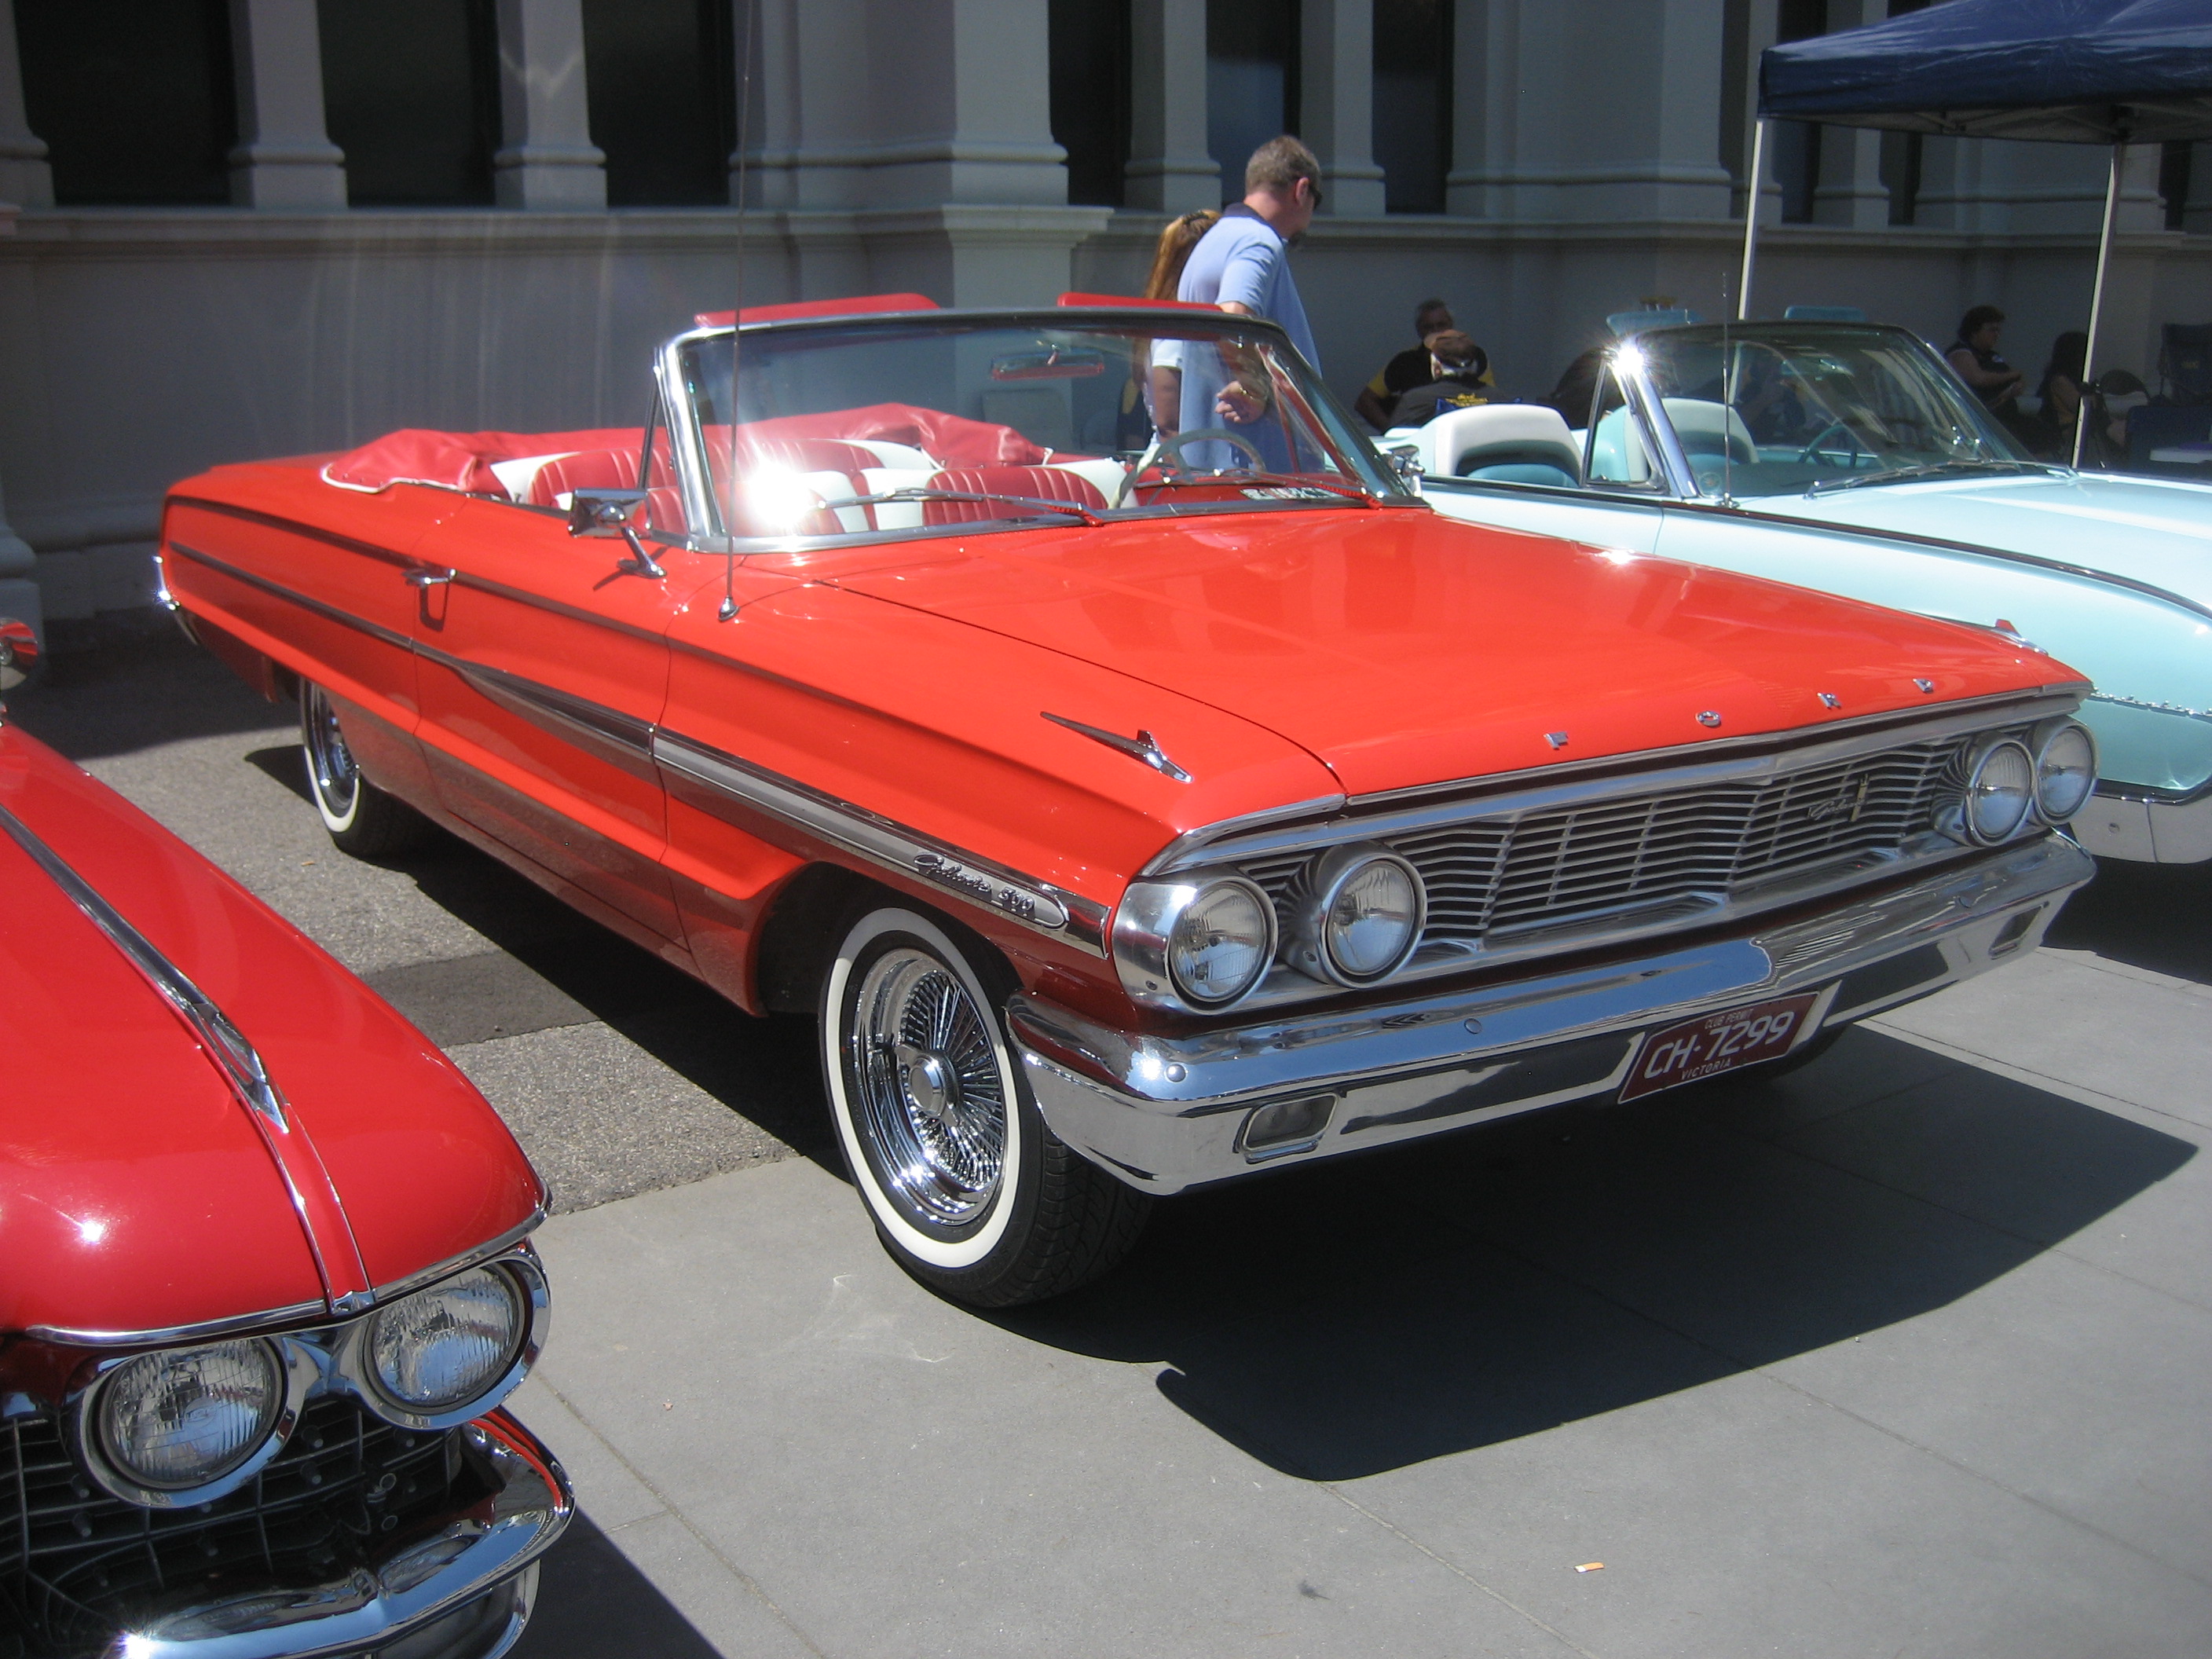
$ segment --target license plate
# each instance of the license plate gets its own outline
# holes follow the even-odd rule
[[[1801,1038],[1818,993],[1806,993],[1698,1017],[1649,1034],[1638,1051],[1618,1098],[1626,1101],[1782,1056]]]

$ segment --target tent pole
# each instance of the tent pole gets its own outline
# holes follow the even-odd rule
[[[2079,471],[2090,420],[2090,392],[2094,385],[2094,364],[2102,303],[2127,145],[2122,142],[2112,146],[2107,194],[2102,224],[2086,347],[2081,398],[2077,416],[2071,465]]]
[[[1757,219],[1763,185],[1763,154],[1768,123],[1762,118],[1755,121],[1746,204],[1746,226],[1739,286],[1736,317],[1738,320],[1747,320],[1754,267]]]

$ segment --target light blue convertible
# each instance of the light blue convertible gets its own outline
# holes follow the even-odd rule
[[[1990,416],[1926,344],[1896,327],[1834,323],[1750,323],[1663,328],[1615,346],[1578,429],[1544,405],[1508,404],[1457,410],[1381,441],[1416,461],[1430,502],[1451,516],[1747,572],[2020,635],[2092,678],[2097,690],[2081,713],[2100,744],[2099,791],[2072,826],[2085,848],[2108,857],[2175,863],[2212,860],[2212,488],[2185,482],[2079,472],[2034,459]]]

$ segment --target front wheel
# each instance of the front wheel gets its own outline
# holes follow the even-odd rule
[[[333,702],[323,687],[303,682],[300,691],[302,747],[310,793],[333,844],[353,856],[373,859],[395,855],[422,843],[432,830],[430,823],[410,806],[380,790],[362,776],[344,737]]]
[[[848,1168],[886,1247],[908,1273],[950,1297],[978,1307],[1003,1307],[1059,1295],[1103,1274],[1126,1255],[1139,1233],[1151,1200],[1096,1168],[1052,1133],[1035,1106],[1007,1035],[1003,1009],[1013,977],[987,948],[957,943],[945,927],[914,910],[887,905],[864,909],[848,927],[822,988],[820,1029],[827,1093]]]

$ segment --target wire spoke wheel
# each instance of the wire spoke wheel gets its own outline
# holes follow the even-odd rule
[[[921,950],[901,946],[887,951],[872,964],[860,985],[848,1038],[850,1084],[858,1097],[868,1155],[881,1179],[924,1224],[961,1225],[975,1218],[998,1193],[1003,1178],[1008,1105],[986,1015],[949,969]]]
[[[328,819],[348,820],[353,814],[361,782],[359,769],[342,732],[335,707],[320,686],[309,686],[303,696],[302,722],[303,742],[310,782]]]
[[[1061,1293],[1105,1273],[1135,1242],[1150,1200],[1063,1143],[1040,1115],[1004,1014],[1019,981],[991,945],[943,918],[864,896],[848,908],[840,944],[820,982],[818,1007],[825,1091],[848,1170],[886,1249],[908,1273],[944,1294],[974,1306],[1008,1306]]]

